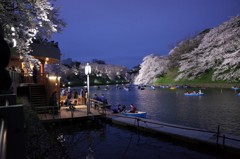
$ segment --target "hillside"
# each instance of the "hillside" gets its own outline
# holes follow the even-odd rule
[[[227,82],[236,82],[240,81],[240,16],[236,16],[225,22],[217,27],[211,29],[207,29],[193,37],[182,41],[175,46],[169,53],[166,57],[162,57],[156,58],[156,55],[149,55],[144,58],[143,62],[140,66],[141,68],[138,75],[135,79],[135,83],[151,84],[157,81],[151,79],[158,78],[157,82],[164,82],[163,83],[167,81],[173,83],[195,83],[200,82],[207,83],[216,82],[220,83]],[[155,56],[155,58],[145,58],[149,56]]]
[[[189,52],[181,54],[181,58],[179,61],[179,74],[176,80],[183,79],[189,79],[191,80],[197,77],[201,76],[201,74],[211,70],[213,71],[212,78],[213,81],[220,80],[228,81],[229,82],[233,82],[239,80],[240,76],[240,16],[232,18],[228,21],[215,28],[211,29],[208,33],[205,34],[200,43],[195,49]]]

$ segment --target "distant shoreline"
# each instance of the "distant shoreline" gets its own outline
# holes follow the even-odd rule
[[[195,87],[208,88],[232,88],[233,86],[240,87],[240,83],[203,83],[193,84],[189,84],[185,83],[187,84],[183,84],[191,87]],[[163,84],[159,83],[157,84],[158,86],[163,85],[173,85],[171,86],[178,85],[184,85],[182,84],[173,83],[171,84],[161,83]]]

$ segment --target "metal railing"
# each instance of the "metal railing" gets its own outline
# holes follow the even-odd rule
[[[5,121],[2,119],[0,121],[0,158],[2,159],[6,159],[6,155],[7,151],[6,152],[7,142],[7,129]]]
[[[223,146],[222,147],[223,152],[226,147],[226,142],[227,140],[237,142],[239,145],[240,143],[240,139],[235,138],[231,137],[227,137],[227,135],[223,133],[220,132],[220,125],[218,125],[217,130],[218,131],[213,131],[201,129],[188,127],[181,126],[168,124],[166,123],[161,123],[147,120],[137,117],[131,117],[115,114],[108,114],[111,116],[116,116],[124,118],[127,118],[135,120],[134,126],[136,122],[137,124],[137,128],[138,130],[140,126],[139,122],[141,122],[145,123],[146,127],[148,127],[146,123],[153,124],[160,126],[164,126],[174,128],[185,130],[188,130],[193,131],[206,133],[211,134],[213,134],[213,136],[216,136],[216,143],[217,149],[219,146]],[[240,147],[237,148],[240,149]]]
[[[103,102],[93,99],[90,98],[90,107],[98,110],[99,112],[100,113],[104,115],[106,114],[106,112],[107,104],[106,104]]]

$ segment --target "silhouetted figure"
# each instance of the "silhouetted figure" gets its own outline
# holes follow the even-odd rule
[[[34,64],[33,71],[33,82],[36,83],[37,83],[37,77],[38,71],[36,66]]]
[[[21,69],[20,79],[21,83],[24,83],[24,71],[25,70]]]
[[[58,113],[58,109],[57,96],[57,91],[54,91],[51,96],[49,104],[51,105],[49,106],[55,106],[51,109],[55,115],[56,114]]]
[[[9,91],[12,83],[12,80],[10,76],[8,71],[5,69],[8,65],[10,60],[11,54],[10,49],[8,45],[2,36],[0,34],[0,48],[1,52],[0,65],[0,93],[5,93],[3,92]]]

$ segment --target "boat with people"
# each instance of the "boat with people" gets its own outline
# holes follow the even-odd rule
[[[232,89],[235,90],[239,90],[240,88],[240,87],[233,86]]]
[[[185,92],[184,95],[187,96],[201,96],[205,94],[200,91],[202,90],[200,90],[197,92],[194,91],[189,93],[190,92]]]
[[[126,116],[135,117],[146,118],[147,112],[139,111],[138,111],[134,113],[128,112],[123,112],[122,114]]]
[[[128,87],[124,87],[125,92],[126,91],[130,91],[130,88]]]
[[[125,110],[125,105],[121,105],[119,104],[113,109],[113,113],[121,113],[123,115],[131,117],[135,117],[146,118],[147,113],[142,111],[138,111],[134,104],[130,104],[130,110]]]
[[[150,88],[151,90],[155,90],[156,89],[155,86],[151,85]]]
[[[159,88],[170,88],[170,86],[166,85],[167,86],[163,85],[160,85]]]
[[[200,96],[204,95],[204,93],[184,93],[185,96]]]

